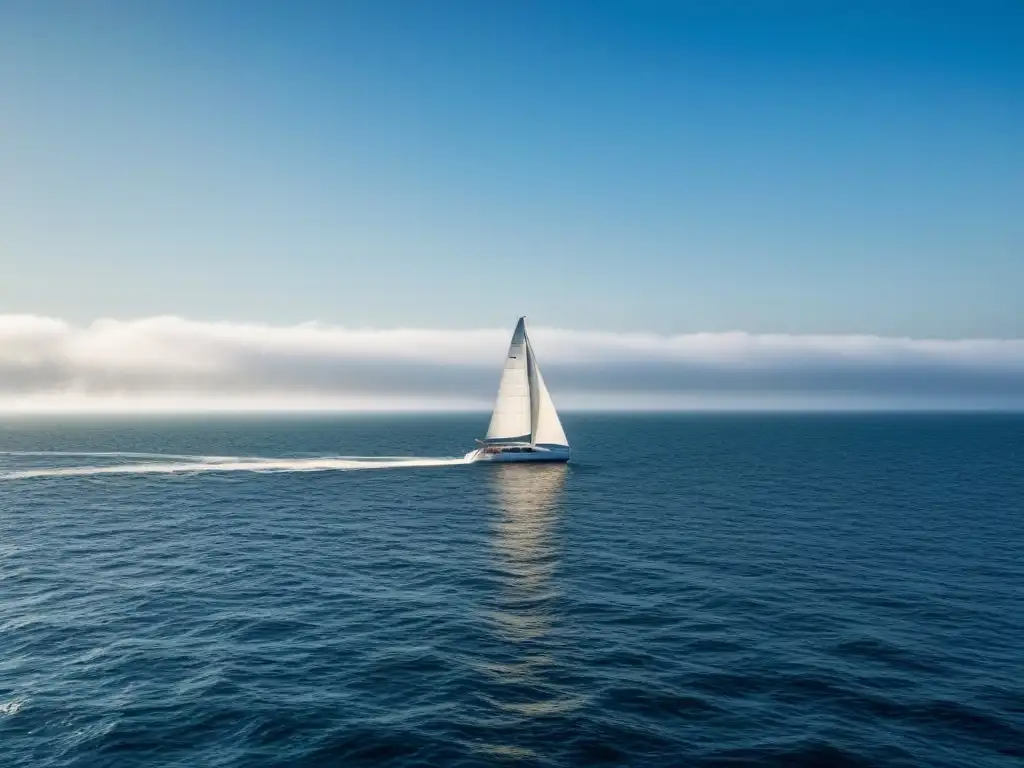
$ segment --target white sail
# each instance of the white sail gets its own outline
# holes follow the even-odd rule
[[[486,436],[486,442],[499,444],[484,447],[466,456],[474,460],[491,461],[568,461],[569,455],[568,441],[546,386],[525,328],[525,318],[520,318],[513,334],[499,387],[497,399]],[[534,447],[519,445],[500,445],[528,443]]]
[[[524,318],[520,318],[512,338],[499,387],[497,398],[486,437],[490,441],[520,439],[528,439],[532,432],[530,386],[528,373],[527,346]]]
[[[531,436],[531,442],[535,445],[549,445],[568,446],[568,441],[539,368],[531,346],[527,339],[527,348],[530,364],[528,370],[530,382],[532,427]]]

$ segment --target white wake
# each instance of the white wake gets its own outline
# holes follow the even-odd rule
[[[51,477],[87,476],[111,474],[171,474],[213,472],[236,472],[241,471],[261,473],[354,470],[452,466],[470,463],[467,457],[329,456],[302,458],[284,458],[205,456],[104,452],[87,453],[59,452],[0,452],[0,455],[13,456],[56,457],[158,458],[163,460],[144,462],[131,462],[103,465],[75,466],[38,466],[0,471],[0,480],[8,480]]]

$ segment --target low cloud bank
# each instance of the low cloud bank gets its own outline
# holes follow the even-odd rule
[[[170,316],[128,320],[101,319],[81,328],[51,317],[0,314],[0,407],[6,410],[407,409],[490,408],[512,328],[477,330],[367,330],[310,323],[286,327],[254,324],[194,322]],[[561,330],[537,327],[530,332],[555,402],[562,408],[859,409],[1024,409],[1024,339],[927,340],[903,338],[722,333],[664,335]]]

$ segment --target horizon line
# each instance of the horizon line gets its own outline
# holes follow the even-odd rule
[[[223,408],[130,408],[8,409],[0,406],[0,418],[86,416],[109,417],[160,416],[363,416],[450,416],[488,414],[490,409],[470,408],[251,408],[227,409]],[[919,408],[890,406],[752,407],[652,407],[648,408],[596,407],[559,408],[559,414],[582,415],[705,415],[709,416],[728,415],[1002,415],[1024,415],[1024,406],[1004,406],[967,405],[963,406],[923,406]]]

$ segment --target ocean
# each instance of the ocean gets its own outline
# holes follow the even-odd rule
[[[1024,758],[1024,416],[984,415],[578,415],[563,418],[575,452],[568,466],[466,465],[460,460],[486,426],[487,415],[0,418],[0,766],[489,766],[948,766],[1018,768]]]

